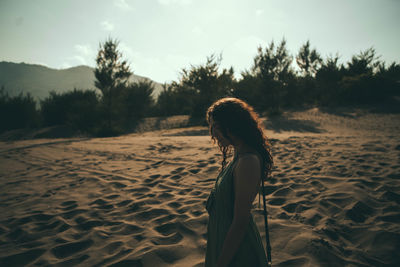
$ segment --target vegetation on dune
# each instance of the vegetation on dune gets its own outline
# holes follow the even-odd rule
[[[89,90],[80,90],[74,89],[75,90],[66,93],[58,94],[55,92],[51,92],[50,95],[41,102],[41,108],[40,113],[43,121],[42,122],[44,126],[51,126],[63,124],[69,126],[76,131],[88,132],[95,127],[100,121],[100,117],[98,116],[100,108],[98,95],[96,95],[95,91]]]
[[[25,128],[34,127],[40,123],[39,121],[40,117],[38,111],[36,107],[36,103],[32,96],[29,93],[25,95],[21,93],[17,96],[11,97],[5,91],[4,87],[1,87],[0,92],[0,132],[21,128]]]
[[[221,56],[210,55],[204,64],[182,69],[179,79],[169,84],[164,84],[163,90],[155,101],[152,97],[154,87],[151,82],[141,82],[131,83],[128,79],[132,73],[127,62],[123,60],[116,40],[109,39],[100,45],[96,61],[97,65],[94,73],[96,78],[95,85],[101,92],[100,96],[91,90],[74,89],[73,91],[58,94],[53,92],[41,102],[38,110],[35,100],[28,94],[11,97],[5,92],[4,87],[0,90],[0,132],[20,128],[59,125],[66,125],[77,131],[97,136],[112,136],[132,131],[142,118],[152,116],[190,115],[190,121],[195,124],[204,123],[204,115],[208,106],[217,99],[226,96],[235,96],[243,99],[255,107],[258,112],[279,113],[285,108],[311,106],[337,106],[389,104],[400,96],[400,64],[394,62],[388,66],[380,60],[373,48],[362,51],[345,64],[339,64],[339,55],[331,56],[323,59],[315,48],[308,41],[302,45],[295,57],[289,54],[284,38],[278,45],[272,41],[267,47],[259,47],[253,61],[251,68],[241,73],[241,79],[235,79],[233,68],[220,70]]]

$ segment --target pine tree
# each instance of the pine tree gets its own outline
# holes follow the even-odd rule
[[[300,49],[300,50],[297,56],[296,55],[296,60],[297,64],[301,70],[301,73],[306,77],[313,77],[316,73],[321,65],[322,61],[322,60],[319,53],[314,49],[310,50],[310,43],[308,40]]]
[[[122,60],[122,53],[118,49],[118,40],[107,39],[102,45],[101,43],[96,60],[97,65],[94,71],[95,77],[95,85],[102,93],[102,99],[106,114],[106,120],[107,126],[110,131],[114,113],[113,106],[113,101],[117,98],[120,93],[126,86],[129,78],[132,74],[128,65],[127,61]]]

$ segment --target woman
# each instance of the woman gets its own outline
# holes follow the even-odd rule
[[[214,267],[231,266],[267,266],[267,261],[261,238],[251,214],[252,203],[260,188],[261,182],[271,169],[273,163],[268,142],[262,131],[259,119],[251,106],[238,98],[223,98],[211,105],[207,112],[207,120],[209,124],[211,138],[217,142],[223,156],[222,169],[216,180],[215,187],[211,192],[206,205],[209,215],[207,238],[207,247],[205,265]],[[228,152],[233,148],[234,155],[233,160],[227,165]]]

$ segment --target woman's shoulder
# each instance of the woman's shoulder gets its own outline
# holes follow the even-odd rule
[[[247,152],[245,153],[239,154],[237,157],[237,161],[235,165],[235,169],[238,170],[242,169],[251,170],[256,170],[260,169],[260,159],[261,159],[260,155],[256,152]]]
[[[254,151],[255,152],[248,152],[242,153],[237,156],[238,157],[238,161],[245,162],[249,162],[256,161],[260,162],[261,158],[261,156],[258,152]]]

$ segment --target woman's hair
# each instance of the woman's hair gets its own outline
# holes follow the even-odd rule
[[[237,98],[227,97],[229,98],[223,98],[218,100],[209,107],[207,113],[207,120],[210,125],[210,117],[220,128],[221,132],[226,139],[230,140],[227,134],[228,132],[241,140],[246,144],[254,149],[262,156],[263,162],[262,168],[265,175],[264,180],[272,169],[273,161],[270,151],[270,146],[266,137],[263,132],[260,120],[252,107],[245,102]],[[213,140],[218,142],[218,145],[223,155],[222,168],[225,168],[229,147],[225,147],[220,144],[211,133],[211,127],[210,130],[210,134]]]

